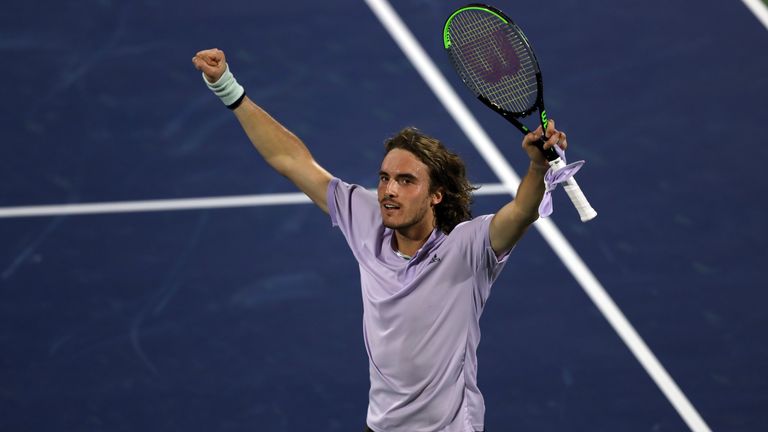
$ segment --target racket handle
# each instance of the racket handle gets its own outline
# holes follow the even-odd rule
[[[564,189],[578,212],[582,222],[586,222],[596,217],[597,213],[592,207],[579,186],[574,177],[570,177],[563,185]],[[557,170],[567,165],[559,157],[555,160],[550,162],[550,166]]]

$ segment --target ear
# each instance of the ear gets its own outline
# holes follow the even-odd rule
[[[442,202],[443,196],[443,192],[441,187],[434,192],[432,194],[432,198],[431,203],[433,207],[441,202]]]

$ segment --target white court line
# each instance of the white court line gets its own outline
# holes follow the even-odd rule
[[[768,6],[761,1],[763,0],[741,0],[748,8],[757,18],[763,25],[768,30]]]
[[[88,203],[10,207],[0,208],[0,218],[9,218],[78,215],[141,212],[189,210],[258,206],[297,204],[311,203],[310,199],[302,193],[288,193],[219,197],[116,202]],[[477,184],[480,188],[473,193],[478,196],[482,195],[509,194],[509,190],[503,184]]]
[[[602,286],[550,219],[540,219],[535,226],[605,317],[692,431],[699,432],[711,431],[707,425]],[[516,192],[520,179],[441,73],[410,31],[386,0],[365,0],[374,13],[429,86],[508,190]]]

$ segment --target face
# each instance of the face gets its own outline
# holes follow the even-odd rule
[[[379,175],[378,196],[383,223],[386,227],[401,230],[413,228],[422,229],[428,232],[434,228],[434,216],[433,207],[443,198],[439,192],[429,193],[430,185],[429,168],[414,155],[408,151],[400,149],[393,149],[384,157]]]

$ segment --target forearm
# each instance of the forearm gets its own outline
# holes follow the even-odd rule
[[[538,219],[538,207],[542,199],[545,189],[543,179],[547,169],[546,165],[531,162],[528,171],[520,183],[514,200],[507,204],[496,213],[491,223],[489,236],[493,250],[499,254],[512,248],[522,236],[530,225]]]
[[[254,103],[246,96],[242,103],[233,111],[252,144],[270,166],[282,174],[287,176],[292,165],[299,161],[305,161],[313,159],[310,152],[300,139],[274,119],[265,111]]]
[[[543,197],[545,189],[544,176],[549,166],[533,162],[530,162],[528,171],[522,180],[519,186],[513,203],[519,218],[523,220],[532,222],[539,218],[538,209]]]

